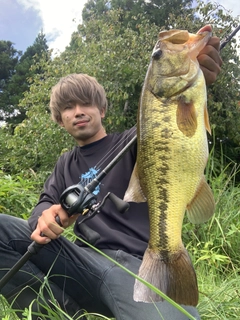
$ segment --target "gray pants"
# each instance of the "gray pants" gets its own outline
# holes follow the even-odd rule
[[[46,274],[47,275],[54,295],[63,309],[71,316],[76,312],[81,309],[102,314],[109,317],[114,317],[118,320],[185,320],[188,318],[165,301],[154,304],[134,302],[133,297],[134,278],[129,275],[115,264],[90,248],[80,247],[74,244],[62,237],[46,245],[23,266],[2,289],[1,292],[11,304],[17,293],[22,290],[21,294],[17,298],[14,303],[14,307],[22,310],[30,304],[32,300],[36,298],[36,294]],[[15,265],[26,251],[31,242],[30,237],[31,231],[28,225],[27,221],[14,217],[0,214],[0,278],[2,278],[7,271]],[[142,261],[137,258],[120,250],[102,250],[108,255],[136,274]],[[197,310],[193,307],[188,306],[184,308],[197,319],[200,319]],[[21,290],[26,287],[28,289]]]

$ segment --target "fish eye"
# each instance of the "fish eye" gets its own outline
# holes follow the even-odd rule
[[[160,58],[162,54],[162,50],[158,49],[157,50],[153,52],[152,57],[153,58],[157,60],[160,59]]]

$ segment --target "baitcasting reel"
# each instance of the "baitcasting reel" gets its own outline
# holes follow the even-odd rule
[[[68,213],[69,217],[75,214],[81,214],[84,218],[78,223],[78,227],[80,231],[84,237],[89,243],[93,244],[101,237],[98,233],[88,227],[84,222],[89,219],[93,217],[98,213],[100,213],[100,209],[105,203],[107,199],[111,200],[114,204],[119,212],[123,213],[127,211],[129,207],[129,203],[122,200],[112,193],[108,192],[102,201],[98,202],[96,197],[91,190],[94,190],[96,183],[93,179],[93,181],[85,187],[80,184],[73,185],[68,188],[61,194],[60,199],[60,203],[63,209]],[[59,225],[60,223],[59,218],[57,216],[56,220]]]

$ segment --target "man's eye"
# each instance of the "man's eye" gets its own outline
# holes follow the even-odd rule
[[[67,110],[65,109],[69,109],[73,108],[73,106],[69,104],[67,105],[66,105],[64,109]]]

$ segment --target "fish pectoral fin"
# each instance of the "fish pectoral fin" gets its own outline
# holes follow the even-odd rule
[[[136,203],[142,202],[146,202],[147,200],[144,194],[140,185],[139,176],[138,177],[137,163],[136,163],[133,170],[128,187],[125,193],[123,200],[127,202],[138,202]]]
[[[187,213],[188,217],[191,222],[196,224],[205,222],[213,216],[215,208],[215,202],[213,194],[211,189],[207,183],[205,177],[203,177],[192,200],[187,206]]]
[[[197,120],[196,111],[193,102],[189,102],[185,101],[184,97],[180,97],[178,101],[177,113],[176,114],[176,119],[179,130],[186,136],[190,138],[191,137],[195,134],[197,127]]]
[[[207,108],[207,104],[204,109],[204,120],[206,129],[209,133],[211,136],[211,129],[209,119],[208,111]]]

